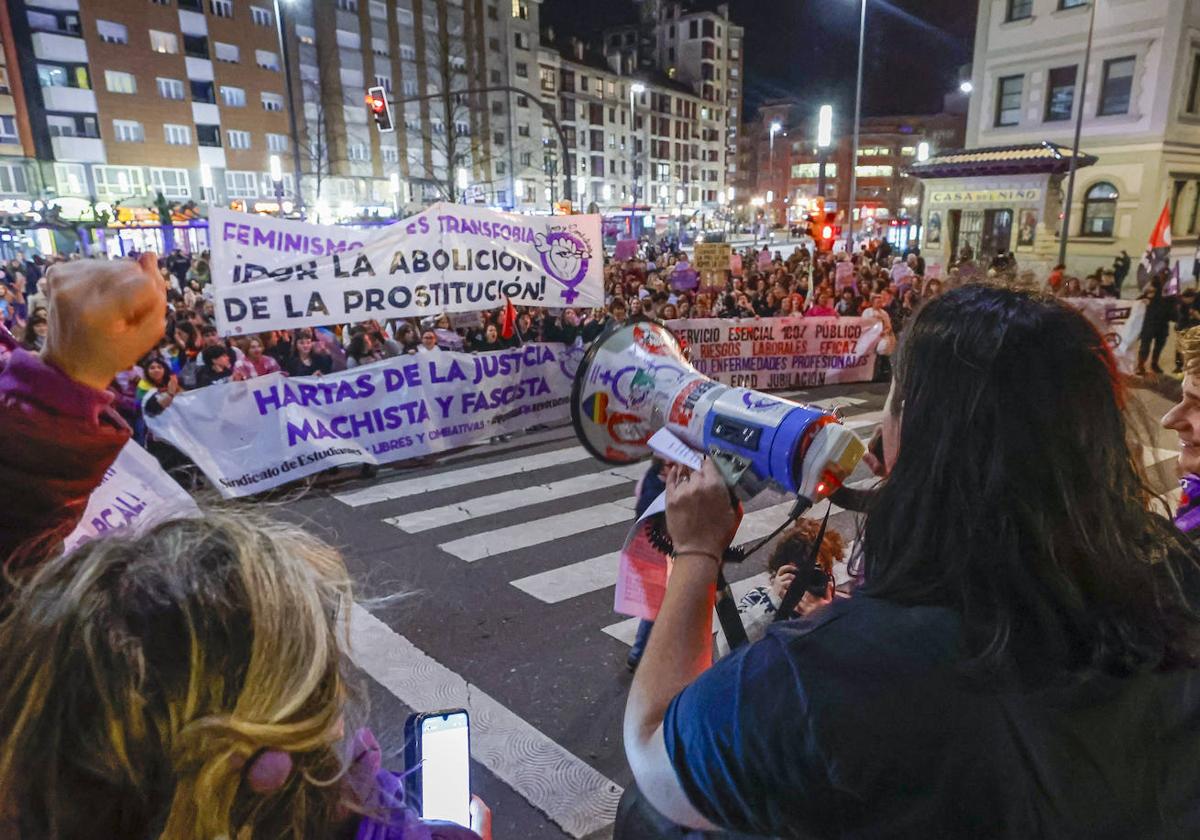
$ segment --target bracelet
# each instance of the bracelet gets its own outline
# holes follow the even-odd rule
[[[720,566],[722,559],[717,554],[710,552],[695,550],[676,551],[674,556],[678,557],[686,555],[694,555],[707,557],[715,561],[718,566]]]

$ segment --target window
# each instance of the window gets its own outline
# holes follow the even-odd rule
[[[84,195],[87,191],[87,179],[83,164],[73,163],[54,163],[55,181],[60,195]]]
[[[1059,0],[1059,9],[1062,10],[1086,6],[1089,0]]]
[[[528,64],[524,62],[517,62],[515,66],[515,71],[518,78],[528,78]]]
[[[149,30],[149,34],[151,49],[155,52],[163,54],[178,54],[178,39],[175,34],[156,30]]]
[[[92,171],[96,186],[96,197],[101,198],[126,198],[144,193],[145,189],[144,173],[141,167],[105,166],[93,166]]]
[[[221,86],[220,90],[222,102],[222,104],[228,107],[246,107],[246,101],[245,90],[239,87],[225,86]]]
[[[210,10],[213,16],[221,18],[232,18],[233,14],[232,0],[210,0],[209,4]]]
[[[350,161],[361,162],[370,162],[369,148],[365,144],[359,143],[351,143],[347,145],[347,156]]]
[[[1128,113],[1131,102],[1132,84],[1136,62],[1134,57],[1105,60],[1098,115],[1102,116]]]
[[[1019,124],[1023,83],[1023,76],[1011,76],[999,79],[995,121],[996,126],[1010,126]]]
[[[227,170],[225,174],[227,196],[231,198],[252,198],[258,196],[258,180],[257,173],[246,171]]]
[[[284,100],[282,95],[274,93],[262,92],[261,99],[262,108],[267,111],[280,112],[284,110]]]
[[[1011,21],[1026,19],[1032,17],[1032,12],[1033,0],[1008,0],[1008,4],[1006,20]]]
[[[819,178],[819,163],[806,163],[802,164],[793,164],[791,168],[791,177],[794,179],[815,179]],[[826,168],[826,175],[827,179],[836,178],[837,168],[837,163],[827,163]]]
[[[199,146],[220,148],[222,146],[220,129],[220,125],[196,124],[197,142]]]
[[[289,148],[289,139],[287,135],[275,133],[266,133],[267,148],[271,152],[287,152]]]
[[[518,136],[527,138],[530,137],[530,126],[527,124],[519,124],[517,127]]]
[[[240,50],[237,45],[221,42],[214,42],[214,54],[217,61],[227,63],[236,63],[240,61]]]
[[[401,44],[400,51],[401,58],[407,60],[415,60],[416,57],[415,52],[415,48],[409,44]]]
[[[505,162],[501,161],[497,161],[495,164],[495,173],[498,175],[505,175],[507,172],[507,166]]]
[[[489,20],[498,21],[499,19],[498,12],[498,8],[494,5],[489,5],[487,8],[487,16]]]
[[[376,85],[384,88],[386,92],[390,93],[392,90],[392,81],[390,76],[376,75],[375,80]]]
[[[257,66],[263,69],[279,72],[280,68],[279,55],[273,51],[261,50],[256,50],[255,54]]]
[[[273,22],[271,12],[265,8],[257,6],[251,6],[251,16],[254,24],[262,26],[271,26]]]
[[[386,20],[387,18],[386,5],[378,0],[370,0],[369,5],[369,13],[370,17],[381,20]]]
[[[1077,66],[1070,66],[1050,69],[1049,76],[1046,109],[1044,118],[1046,122],[1070,120],[1072,113],[1077,70]]]
[[[137,94],[137,86],[135,77],[131,74],[126,72],[110,70],[105,70],[106,89],[110,92],[124,94]]]
[[[357,0],[337,0],[337,8],[344,11],[355,13],[358,11],[358,4]]]
[[[522,152],[520,155],[520,162],[521,166],[527,168],[532,166],[532,152]]]
[[[493,142],[497,145],[504,145],[506,141],[506,135],[502,132],[495,132],[493,136]]]
[[[227,131],[228,148],[244,150],[251,148],[251,135],[249,131],[231,129]]]
[[[1118,192],[1112,184],[1107,182],[1099,182],[1088,189],[1085,196],[1081,236],[1113,237]]]
[[[690,40],[699,37],[699,20],[691,20],[689,23],[688,36]]]
[[[309,46],[315,46],[315,29],[311,27],[303,25],[296,25],[295,29],[298,40],[303,44]]]
[[[399,152],[397,147],[385,145],[381,147],[381,152],[382,158],[385,163],[399,163]]]
[[[893,167],[889,165],[859,165],[855,167],[855,173],[857,178],[866,178],[891,177],[894,171]]]
[[[517,49],[525,50],[529,50],[529,39],[527,33],[518,32],[514,34],[514,42]]]
[[[27,192],[27,179],[24,167],[19,164],[5,164],[0,166],[0,193],[19,194]]]
[[[1195,114],[1200,113],[1200,53],[1196,53],[1193,57],[1190,84],[1189,84],[1186,107],[1186,111],[1191,114]]]
[[[215,87],[212,81],[204,81],[190,80],[191,97],[193,102],[207,103],[211,104],[215,103]]]
[[[175,124],[164,124],[164,133],[166,143],[170,145],[186,145],[190,146],[192,143],[191,130],[190,126]]]
[[[373,37],[371,40],[371,49],[374,55],[385,58],[389,56],[390,54],[388,43],[384,38]]]
[[[105,20],[97,20],[97,31],[101,40],[107,43],[124,45],[128,43],[128,38],[127,27],[121,24]]]
[[[200,58],[209,58],[208,38],[204,36],[184,34],[184,49],[185,55]]]
[[[0,118],[0,143],[10,144],[19,142],[19,138],[16,125],[15,117],[10,115],[2,115]]]
[[[183,81],[177,79],[158,77],[156,82],[159,95],[163,98],[175,100],[183,100],[185,97]]]
[[[512,17],[521,19],[523,20],[528,19],[528,8],[525,0],[512,0]]]
[[[153,189],[162,193],[164,197],[183,199],[190,198],[190,180],[188,170],[171,168],[150,168],[150,181]]]
[[[113,120],[114,136],[116,142],[133,143],[137,143],[144,142],[144,131],[141,122],[122,120]]]

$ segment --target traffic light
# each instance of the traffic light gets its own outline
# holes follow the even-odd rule
[[[376,86],[368,89],[365,100],[377,126],[378,130],[382,133],[389,133],[395,130],[390,102],[388,102],[385,89],[381,86]]]

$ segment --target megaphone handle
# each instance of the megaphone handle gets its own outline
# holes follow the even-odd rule
[[[718,573],[717,584],[717,596],[715,606],[716,614],[731,651],[748,643],[748,638],[729,585],[722,570]]]

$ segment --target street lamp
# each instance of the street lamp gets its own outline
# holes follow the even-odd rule
[[[295,182],[294,186],[297,206],[303,207],[303,198],[301,186],[302,173],[300,159],[299,136],[293,85],[290,54],[285,39],[285,26],[282,6],[280,0],[273,0],[278,45],[282,60],[282,65],[285,78],[285,89],[288,102],[289,124]]]
[[[918,249],[921,245],[923,234],[923,203],[925,188],[924,179],[918,179],[920,183],[918,196],[916,204],[916,214],[917,222],[916,233],[914,237]],[[929,160],[931,153],[929,142],[923,141],[918,144],[916,159],[918,163],[923,163]]]
[[[633,82],[630,86],[630,155],[633,172],[633,189],[631,197],[629,227],[630,236],[634,237],[634,212],[638,203],[639,181],[639,174],[636,147],[637,138],[636,125],[636,97],[641,96],[646,90],[645,85],[639,82]]]
[[[461,194],[467,189],[469,183],[469,175],[467,169],[464,167],[458,167],[456,173],[456,185]]]
[[[401,181],[399,173],[392,173],[389,178],[389,183],[393,198],[394,212],[396,217],[400,217],[400,197]]]
[[[850,192],[846,220],[846,247],[848,253],[853,253],[854,229],[854,211],[856,202],[857,174],[862,103],[862,98],[867,0],[860,0],[860,20],[854,121],[851,166]]]
[[[833,110],[831,105],[826,104],[820,107],[818,117],[817,145],[819,149],[819,172],[818,195],[824,200],[826,188],[826,169],[828,150],[832,143],[832,128]]]
[[[200,168],[200,172],[202,191],[205,202],[211,206],[215,201],[214,187],[212,169],[211,165],[207,163],[203,163]]]
[[[960,91],[965,94],[969,94],[973,92],[973,83],[969,80],[964,80],[959,87]]]
[[[1078,158],[1079,158],[1084,106],[1086,100],[1088,76],[1093,46],[1097,0],[1092,0],[1088,33],[1080,92],[1077,108],[1077,113],[1071,159],[1069,163],[1068,181],[1063,214],[1058,263],[1065,266]]]
[[[282,162],[278,154],[271,154],[269,160],[270,176],[273,183],[276,201],[279,206],[278,212],[282,214],[283,185]]]

